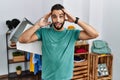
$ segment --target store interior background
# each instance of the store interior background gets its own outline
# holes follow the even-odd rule
[[[57,3],[63,4],[64,6],[72,15],[77,16],[82,20],[88,23],[94,27],[98,31],[100,36],[96,39],[102,39],[108,42],[110,47],[112,50],[113,58],[114,56],[113,63],[113,80],[119,80],[120,78],[119,73],[120,75],[120,34],[119,36],[120,32],[120,0],[51,0],[29,0],[0,0],[0,75],[4,75],[7,74],[7,63],[6,40],[5,33],[6,33],[8,29],[5,23],[7,21],[5,20],[10,20],[14,18],[17,18],[22,21],[23,18],[25,17],[34,23],[41,17],[45,14],[50,11],[51,6]],[[13,65],[11,65],[11,72],[15,71],[15,66]],[[65,25],[66,27],[71,24],[69,23],[67,22]],[[72,25],[76,26],[76,28],[80,28],[77,25],[73,24]],[[92,44],[92,40],[90,40],[89,43]],[[15,65],[17,65],[16,63]]]

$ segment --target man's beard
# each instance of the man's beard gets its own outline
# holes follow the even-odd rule
[[[64,21],[60,27],[56,27],[56,24],[55,26],[56,23],[53,23],[55,29],[59,30],[62,29],[62,28],[64,24]]]

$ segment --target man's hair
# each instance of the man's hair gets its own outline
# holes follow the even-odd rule
[[[54,10],[61,10],[65,8],[60,4],[56,4],[52,6],[51,11],[52,12]]]

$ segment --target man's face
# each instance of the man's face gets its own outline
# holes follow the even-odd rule
[[[65,21],[65,15],[63,11],[61,10],[53,10],[51,16],[52,22],[54,26],[54,28],[58,30],[62,29],[63,26]]]

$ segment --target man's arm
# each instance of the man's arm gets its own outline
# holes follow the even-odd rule
[[[18,40],[19,42],[23,43],[27,43],[32,42],[38,40],[38,38],[36,34],[35,33],[38,29],[45,26],[50,24],[50,22],[48,22],[48,18],[50,17],[51,13],[51,12],[47,14],[36,23],[34,23],[36,24],[21,34]]]
[[[80,32],[79,39],[84,40],[92,39],[97,37],[98,36],[98,32],[91,26],[87,24],[79,19],[77,23],[83,30]],[[69,13],[64,9],[63,10],[65,13],[67,17],[67,19],[66,20],[70,22],[75,22],[76,20],[76,18]]]
[[[98,37],[98,33],[93,27],[88,24],[84,22],[79,19],[77,24],[83,29],[80,33],[79,38],[79,39],[84,40],[92,39]]]
[[[21,34],[18,40],[20,43],[27,43],[32,42],[38,40],[38,38],[36,34],[35,33],[40,27],[37,25],[31,27],[30,28]]]

